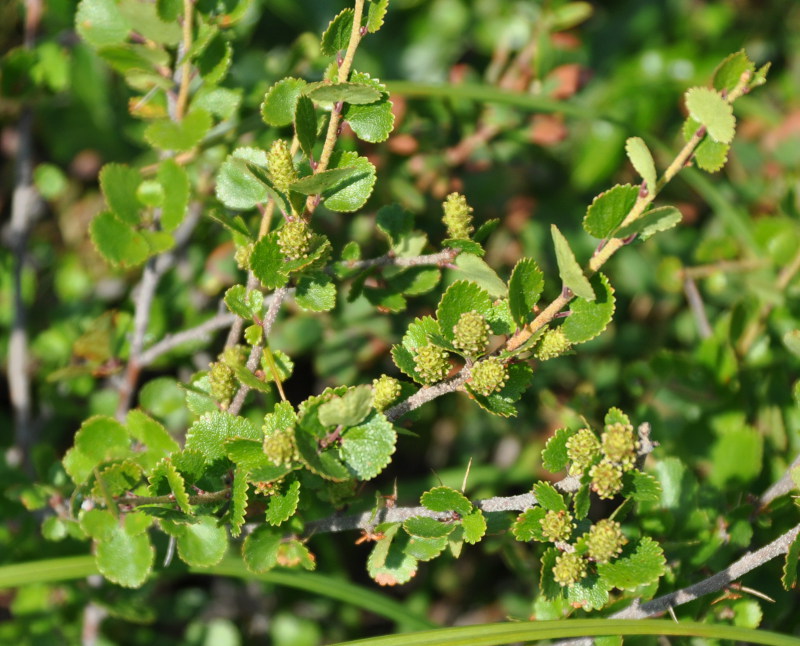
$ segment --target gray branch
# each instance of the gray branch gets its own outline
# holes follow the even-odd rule
[[[460,372],[450,379],[443,381],[432,386],[422,388],[409,398],[385,411],[385,415],[388,420],[393,422],[409,412],[445,394],[459,390],[466,382],[469,378],[470,374],[468,369],[464,368]]]
[[[775,499],[792,491],[796,486],[791,474],[792,470],[800,465],[800,455],[798,455],[780,479],[768,488],[760,498],[760,504],[761,508],[766,507]]]
[[[354,269],[361,269],[386,266],[409,267],[432,265],[442,266],[451,263],[460,252],[458,249],[446,249],[438,253],[409,257],[400,257],[390,254],[371,259],[354,261],[346,261],[343,263],[346,267]]]

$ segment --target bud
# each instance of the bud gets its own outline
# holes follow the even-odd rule
[[[600,444],[594,433],[588,427],[580,430],[569,438],[566,444],[567,454],[569,459],[572,463],[569,471],[569,475],[580,475],[586,470],[600,451]]]
[[[443,205],[444,215],[442,219],[447,229],[448,237],[454,239],[468,239],[474,229],[471,224],[473,208],[468,205],[465,196],[455,192],[448,195]]]
[[[288,466],[299,458],[295,442],[294,433],[293,428],[283,430],[273,431],[266,434],[263,441],[263,449],[266,456],[271,462],[277,466]]]
[[[497,357],[492,357],[473,365],[471,372],[471,376],[469,382],[473,389],[480,394],[487,396],[502,389],[505,385],[508,378],[508,370],[504,363]]]
[[[276,188],[283,193],[287,193],[291,184],[297,180],[297,172],[294,166],[289,146],[284,140],[278,139],[272,145],[267,155],[267,163],[270,176]]]
[[[557,557],[553,570],[554,579],[562,586],[568,586],[573,585],[581,580],[587,575],[586,562],[584,558],[575,552],[565,552]]]
[[[278,233],[278,243],[282,253],[288,260],[296,260],[307,256],[310,248],[311,233],[306,223],[303,219],[300,218],[285,222],[283,226]]]
[[[236,249],[234,258],[239,269],[245,270],[249,270],[249,263],[254,245],[253,242],[245,245],[239,246]]]
[[[600,498],[607,499],[613,498],[622,488],[622,469],[617,465],[604,458],[601,462],[591,468],[590,473],[592,490],[594,490]]]
[[[450,365],[447,352],[433,345],[427,345],[417,349],[414,354],[415,367],[418,374],[425,384],[432,384],[442,380],[446,377],[450,369]]]
[[[613,423],[605,426],[601,439],[603,452],[608,460],[620,464],[624,471],[630,470],[634,466],[640,445],[632,425],[620,423]]]
[[[376,410],[382,411],[390,406],[401,394],[401,383],[396,379],[384,374],[380,378],[373,380],[373,405]]]
[[[621,530],[621,526],[618,522],[608,519],[603,519],[591,528],[585,537],[585,541],[590,559],[598,563],[606,563],[620,554],[624,545],[628,542]]]
[[[535,355],[539,360],[544,361],[560,356],[569,350],[572,345],[567,339],[561,327],[547,329],[541,338],[536,349]]]
[[[553,542],[568,541],[575,526],[572,515],[566,511],[562,511],[549,510],[540,522],[544,536]]]
[[[233,397],[237,389],[237,384],[235,378],[234,371],[228,364],[221,362],[215,362],[210,365],[209,378],[211,396],[218,402],[224,406],[228,404]]]
[[[458,321],[453,327],[453,343],[455,347],[463,351],[469,356],[474,357],[484,353],[487,347],[490,328],[484,316],[476,311],[472,310],[461,315]]]

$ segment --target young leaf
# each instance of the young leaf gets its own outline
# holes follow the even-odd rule
[[[682,218],[682,214],[677,208],[670,206],[665,206],[649,210],[636,220],[630,224],[619,229],[615,232],[614,237],[619,238],[625,238],[634,234],[639,234],[639,240],[644,241],[651,237],[656,233],[668,230],[679,224]]]
[[[558,229],[555,224],[551,224],[551,232],[555,247],[556,258],[559,269],[559,273],[563,283],[567,287],[576,295],[581,297],[588,301],[594,301],[595,295],[588,280],[583,273],[566,239]]]
[[[626,496],[630,496],[635,502],[659,502],[661,499],[662,491],[660,483],[651,475],[638,471],[627,472],[624,478],[624,484],[622,494]]]
[[[521,258],[513,269],[509,282],[508,295],[508,301],[513,319],[520,326],[524,325],[531,320],[533,308],[539,300],[544,287],[544,275],[533,258]]]
[[[246,537],[242,547],[243,557],[248,570],[256,574],[267,572],[277,564],[278,550],[282,540],[282,534],[280,530],[274,530],[265,525],[258,527]]]
[[[462,253],[457,256],[454,263],[458,269],[457,276],[462,279],[468,280],[476,283],[483,288],[494,298],[504,298],[508,296],[508,290],[505,284],[499,277],[495,271],[483,260],[476,255]]]
[[[339,459],[335,450],[331,449],[320,451],[317,440],[314,436],[300,428],[295,428],[295,440],[300,460],[309,471],[327,480],[342,482],[351,479],[351,473],[347,466]]]
[[[492,300],[488,293],[474,282],[462,280],[453,283],[449,286],[439,303],[436,314],[442,336],[446,339],[452,341],[454,337],[453,329],[463,314],[474,310],[488,319],[492,312]]]
[[[620,557],[608,563],[598,564],[598,574],[609,586],[625,590],[633,590],[640,586],[654,582],[664,574],[666,562],[662,548],[650,538],[645,536],[637,542],[627,545]]]
[[[592,295],[596,295],[591,301],[580,298],[574,300],[571,305],[570,314],[562,326],[562,330],[569,341],[574,344],[585,342],[594,338],[604,331],[613,317],[615,309],[615,302],[614,291],[604,274],[596,274],[592,280]]]
[[[626,142],[626,152],[634,168],[640,175],[645,182],[648,192],[653,195],[656,191],[657,179],[657,174],[654,161],[651,153],[643,139],[636,137],[631,137]]]
[[[415,536],[411,536],[404,550],[405,554],[419,561],[429,561],[440,555],[448,545],[448,541],[447,537],[422,538]]]
[[[282,494],[274,494],[270,497],[266,513],[266,521],[273,526],[277,526],[283,523],[293,516],[297,508],[299,502],[300,490],[300,482],[296,480],[290,484],[286,491]]]
[[[140,224],[140,210],[142,206],[137,197],[137,190],[142,182],[142,176],[138,169],[131,168],[125,165],[113,163],[109,163],[102,167],[99,176],[100,186],[109,208],[122,222],[134,226]]]
[[[389,0],[372,0],[369,6],[366,25],[369,33],[375,33],[383,26],[386,13],[388,8]]]
[[[176,503],[183,512],[187,514],[191,514],[192,510],[186,489],[184,480],[168,456],[157,464],[149,476],[150,488],[151,495],[163,495],[167,492],[171,493],[174,497]],[[161,480],[165,481],[166,487],[166,492],[161,484]]]
[[[461,523],[464,533],[464,541],[470,544],[476,544],[482,539],[486,532],[487,526],[485,517],[480,509],[475,509],[461,519]]]
[[[349,168],[339,168],[331,169],[310,175],[297,180],[291,184],[290,190],[305,195],[315,195],[320,194],[326,191],[331,192],[337,188],[341,188],[344,184],[350,184],[366,177],[367,172],[363,169],[351,167]]]
[[[341,11],[329,24],[322,36],[320,47],[322,54],[326,56],[334,56],[340,51],[346,49],[349,43],[353,27],[354,13],[353,9],[348,8]]]
[[[102,540],[98,540],[95,549],[95,558],[98,569],[106,579],[123,587],[132,588],[140,587],[146,580],[153,566],[155,555],[155,551],[145,530],[150,520],[143,513],[136,512],[127,515],[123,523],[115,523]],[[138,522],[140,518],[146,522]],[[110,512],[104,512],[110,516]]]
[[[373,88],[379,92],[379,99],[367,105],[356,105],[351,101],[345,106],[343,117],[357,136],[364,141],[375,143],[384,141],[389,137],[394,125],[394,115],[392,109],[392,103],[384,85],[376,79],[372,79],[367,73],[353,72],[351,76],[351,82]]]
[[[294,124],[295,130],[301,149],[310,160],[313,156],[313,149],[317,136],[317,120],[313,103],[307,96],[298,96],[294,116]]]
[[[368,480],[378,475],[389,463],[394,452],[397,435],[391,424],[382,413],[375,411],[362,423],[346,431],[342,439],[340,451],[341,458],[353,474],[361,480]]]
[[[781,581],[784,589],[789,590],[794,589],[797,584],[797,577],[798,563],[800,559],[800,535],[798,535],[790,545],[787,551]]]
[[[461,493],[449,487],[444,486],[440,486],[423,493],[420,500],[421,504],[430,510],[436,512],[445,512],[454,511],[463,517],[470,513],[473,508],[472,503]]]
[[[75,17],[75,24],[78,34],[90,45],[95,48],[99,48],[120,43],[125,40],[131,28],[129,22],[120,11],[117,2],[113,0],[82,0],[78,5]]]
[[[103,499],[108,496],[116,497],[135,489],[140,483],[142,479],[142,468],[130,459],[119,463],[113,464],[99,471],[91,495],[96,499]]]
[[[748,73],[752,73],[756,70],[753,62],[749,60],[744,50],[739,51],[726,57],[717,67],[714,73],[713,80],[713,85],[716,90],[729,92],[733,90],[739,82],[743,74]]]
[[[513,535],[518,541],[527,542],[534,540],[542,542],[547,540],[544,536],[542,529],[541,522],[547,513],[545,509],[537,506],[529,509],[520,514],[514,522],[511,529]]]
[[[261,149],[243,147],[235,150],[226,159],[221,166],[217,176],[216,187],[216,196],[224,205],[231,209],[244,210],[252,208],[258,204],[266,202],[269,195],[265,186],[260,182],[240,163],[236,163],[236,160],[243,160],[266,166],[267,162],[266,153]]]
[[[560,428],[549,438],[542,453],[542,464],[545,469],[552,473],[556,473],[566,468],[569,462],[566,446],[566,442],[575,432],[565,428]]]
[[[187,430],[185,448],[198,451],[203,454],[208,463],[225,456],[225,449],[224,442],[227,438],[238,437],[249,439],[260,440],[263,434],[253,423],[243,417],[237,417],[221,411],[216,411],[204,415]]]
[[[196,59],[197,69],[203,79],[209,86],[218,84],[225,76],[231,64],[233,56],[233,48],[229,42],[219,31],[208,43]]]
[[[150,145],[161,150],[188,151],[195,147],[212,127],[213,122],[210,114],[204,110],[194,109],[179,122],[175,122],[170,119],[166,119],[152,122],[145,130],[144,137]]]
[[[404,522],[403,527],[407,533],[413,537],[424,538],[440,538],[448,536],[456,528],[456,524],[444,522],[433,518],[422,516],[416,516],[410,518]]]
[[[301,277],[297,284],[295,295],[295,301],[299,307],[308,310],[317,312],[328,311],[334,308],[336,304],[336,286],[327,274],[319,273],[305,273]]]
[[[694,154],[694,159],[698,167],[708,172],[717,172],[724,166],[727,161],[727,156],[730,148],[729,144],[717,142],[710,138],[705,138],[697,147]]]
[[[533,372],[529,365],[522,363],[509,365],[508,371],[509,376],[504,387],[499,391],[486,396],[476,392],[467,383],[467,390],[479,406],[488,412],[503,417],[509,417],[516,416],[517,410],[514,405],[520,398],[530,384]]]
[[[116,420],[110,417],[102,416],[94,416],[84,421],[74,438],[74,448],[96,464],[115,459],[125,457],[130,451],[130,439],[124,427]]]
[[[374,165],[365,158],[352,151],[341,151],[333,154],[330,168],[348,168],[352,167],[359,171],[358,180],[346,184],[341,188],[334,188],[324,192],[323,196],[325,205],[328,209],[339,212],[352,212],[358,210],[365,204],[372,192],[376,179],[376,171]]]
[[[110,212],[103,212],[93,219],[90,226],[90,237],[96,249],[110,264],[124,268],[137,266],[147,260],[150,253],[150,247],[144,236]]]
[[[269,125],[276,126],[286,126],[293,122],[299,98],[307,84],[305,80],[287,77],[274,84],[267,92],[261,107],[261,115],[264,122]]]
[[[253,482],[268,483],[280,480],[293,470],[292,464],[275,465],[264,452],[262,442],[251,440],[233,438],[225,441],[225,449],[227,457],[243,471],[249,473],[249,480]]]
[[[168,158],[162,161],[159,167],[157,177],[164,190],[164,197],[161,207],[161,217],[160,222],[163,229],[169,232],[174,231],[181,223],[185,215],[189,200],[189,180],[185,169],[172,159]]]
[[[274,232],[259,239],[254,246],[250,258],[250,267],[253,273],[266,288],[273,289],[284,286],[288,281],[288,275],[285,268],[284,257],[277,240],[277,234]]]
[[[247,320],[260,313],[263,307],[263,295],[257,290],[248,291],[244,285],[234,285],[226,291],[223,300],[230,311],[240,317]]]
[[[533,492],[536,497],[538,504],[544,509],[548,511],[567,511],[567,506],[562,496],[551,484],[541,481],[534,485]]]
[[[364,385],[350,388],[341,396],[332,398],[318,407],[319,422],[325,426],[334,426],[341,425],[346,427],[354,426],[362,421],[372,409],[372,390],[370,386]]]
[[[708,134],[714,141],[727,144],[731,142],[735,134],[735,120],[732,107],[717,91],[703,87],[690,88],[685,94],[686,106],[692,118],[707,128]]]
[[[579,607],[585,610],[599,610],[606,606],[609,598],[608,594],[610,587],[604,579],[595,575],[589,575],[580,581],[566,588],[566,593],[567,599],[573,607]]]
[[[381,98],[381,91],[371,85],[349,82],[341,83],[324,83],[312,84],[306,88],[305,94],[313,101],[335,103],[341,102],[353,105],[365,105],[374,103]]]
[[[231,503],[230,512],[231,536],[238,537],[241,533],[241,529],[244,524],[248,500],[248,490],[249,486],[248,477],[248,472],[240,468],[234,470],[233,483],[231,489]]]
[[[227,532],[224,526],[219,526],[216,518],[212,516],[200,516],[197,523],[178,526],[177,537],[177,548],[179,557],[186,563],[193,567],[209,567],[215,565],[221,561],[227,549],[228,541]]]
[[[617,185],[597,196],[589,207],[583,221],[583,227],[591,235],[600,239],[604,239],[612,235],[633,207],[637,200],[640,188],[628,184],[624,185]]]

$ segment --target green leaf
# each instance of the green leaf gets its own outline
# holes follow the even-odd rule
[[[340,151],[333,154],[330,166],[332,168],[347,168],[352,167],[359,171],[358,180],[346,183],[344,187],[331,189],[323,193],[325,206],[332,211],[341,212],[352,212],[358,210],[365,204],[372,192],[376,179],[375,167],[366,157],[362,157],[352,151]]]
[[[534,485],[533,492],[539,505],[544,509],[548,511],[567,511],[567,505],[562,496],[551,484],[541,481]]]
[[[452,341],[454,337],[453,329],[463,314],[474,310],[488,319],[492,312],[492,300],[488,293],[474,282],[460,280],[451,284],[439,302],[436,314],[442,336],[446,339]]]
[[[687,110],[692,118],[707,128],[708,134],[714,141],[727,144],[731,142],[735,134],[735,119],[731,105],[723,99],[719,92],[706,87],[695,87],[687,90],[685,97]]]
[[[204,86],[192,97],[191,108],[195,108],[204,109],[214,116],[218,117],[222,120],[228,120],[235,116],[242,100],[242,92],[240,89],[234,90],[222,87]]]
[[[406,532],[413,537],[424,538],[443,538],[451,534],[456,527],[455,523],[449,523],[432,518],[423,516],[416,516],[408,519],[403,523],[403,527]]]
[[[228,544],[228,537],[225,527],[218,526],[217,519],[212,516],[200,516],[197,523],[178,526],[177,539],[177,548],[180,558],[189,565],[193,567],[207,567],[215,565],[221,561],[225,554]]]
[[[508,301],[513,319],[520,326],[524,325],[532,319],[533,314],[532,310],[539,300],[544,287],[544,275],[533,258],[523,258],[518,261],[513,270],[509,281],[508,296]]]
[[[96,249],[110,264],[126,268],[136,266],[146,261],[150,253],[150,248],[144,236],[129,225],[120,220],[112,212],[103,212],[93,219],[90,226],[90,237]]]
[[[184,151],[190,150],[198,144],[212,127],[213,123],[211,115],[204,110],[194,109],[186,115],[182,121],[176,123],[170,119],[165,119],[152,122],[145,130],[144,137],[150,145],[161,150]]]
[[[233,55],[233,48],[225,36],[218,32],[208,43],[203,49],[196,59],[197,68],[205,83],[209,85],[214,85],[220,82],[225,76],[231,64]]]
[[[168,158],[162,161],[159,167],[157,177],[164,189],[164,197],[161,207],[161,217],[160,221],[162,228],[166,231],[174,231],[182,222],[188,206],[190,185],[186,170],[172,159]]]
[[[181,0],[156,0],[156,10],[159,17],[162,21],[169,22],[175,21],[181,14],[183,9]]]
[[[249,486],[248,477],[248,472],[240,468],[234,470],[233,483],[231,489],[231,502],[230,513],[231,534],[234,538],[239,536],[245,521],[248,501],[248,490]]]
[[[248,291],[244,285],[234,285],[227,290],[224,297],[224,301],[229,310],[234,314],[244,319],[251,319],[256,315],[260,314],[263,307],[263,295],[257,290]]]
[[[334,426],[341,425],[346,427],[353,426],[363,421],[372,409],[372,390],[370,386],[364,385],[350,388],[341,396],[335,397],[320,405],[318,409],[319,422],[325,426]]]
[[[137,34],[149,41],[162,45],[175,46],[180,42],[182,34],[179,24],[171,22],[166,22],[160,18],[154,4],[149,2],[142,2],[138,0],[120,0],[119,5],[120,10]]]
[[[650,538],[645,536],[638,541],[628,545],[624,549],[622,555],[612,562],[597,565],[598,574],[609,586],[625,590],[633,590],[640,586],[655,582],[664,574],[666,562],[662,549],[659,544]]]
[[[110,210],[123,222],[133,226],[140,224],[140,210],[142,206],[137,197],[137,189],[142,182],[142,178],[139,170],[121,164],[111,163],[105,165],[101,170],[99,176],[100,186]]]
[[[301,462],[313,473],[327,480],[341,482],[351,479],[351,474],[347,467],[339,458],[336,451],[332,448],[320,452],[317,438],[297,427],[295,431],[295,440]]]
[[[457,249],[464,252],[482,257],[485,255],[485,251],[481,245],[473,240],[459,239],[446,239],[441,242],[443,248]]]
[[[566,597],[572,607],[580,607],[585,610],[599,610],[606,606],[609,597],[608,592],[610,587],[604,579],[595,575],[589,575],[580,581],[566,588]]]
[[[137,512],[127,515],[121,524],[114,522],[108,533],[96,543],[95,556],[98,569],[106,579],[121,586],[131,588],[140,587],[146,580],[153,566],[155,554],[148,535],[144,530],[150,522],[149,518],[141,513]]]
[[[238,417],[219,411],[205,414],[192,425],[187,432],[186,437],[185,448],[198,451],[204,455],[206,462],[210,463],[225,456],[224,441],[228,438],[238,437],[246,439],[261,440],[262,432],[250,421],[242,417]]]
[[[786,555],[781,582],[785,590],[790,590],[795,588],[797,584],[797,577],[798,563],[800,560],[800,535],[798,535],[789,546]]]
[[[221,166],[217,176],[216,185],[216,197],[228,208],[239,210],[247,210],[267,201],[269,194],[266,187],[248,170],[246,166],[235,160],[243,160],[264,166],[268,163],[266,153],[261,149],[243,147],[235,150],[226,159]]]
[[[509,335],[516,331],[517,327],[512,317],[509,302],[506,298],[493,303],[492,312],[488,320],[492,333],[500,335]]]
[[[422,494],[420,501],[423,506],[434,512],[447,512],[454,511],[463,517],[470,513],[473,509],[472,503],[461,493],[449,487],[443,486],[438,486]]]
[[[461,523],[464,533],[464,541],[470,544],[476,544],[482,539],[486,532],[487,526],[485,517],[480,509],[475,509],[461,519]]]
[[[793,354],[798,357],[800,357],[800,330],[791,330],[785,333],[782,338],[785,347]]]
[[[369,5],[366,24],[368,33],[375,33],[383,26],[386,13],[388,8],[389,0],[372,0]]]
[[[513,535],[518,541],[527,542],[534,540],[542,542],[546,541],[542,529],[541,522],[547,514],[546,510],[537,506],[529,509],[520,514],[513,523],[511,529]]]
[[[352,32],[354,17],[354,13],[353,9],[348,8],[341,11],[329,24],[322,36],[320,47],[322,54],[326,56],[335,56],[339,51],[347,49]]]
[[[285,126],[291,124],[294,118],[298,100],[307,84],[305,80],[287,77],[274,84],[267,92],[261,107],[261,116],[266,124],[274,126]]]
[[[488,412],[503,417],[509,417],[516,416],[517,410],[514,404],[518,401],[530,384],[533,372],[531,367],[523,363],[511,364],[508,369],[509,377],[506,384],[500,391],[487,396],[477,393],[467,383],[467,390],[479,406]]]
[[[282,540],[282,533],[278,530],[274,530],[265,525],[258,527],[246,537],[242,547],[243,558],[248,569],[252,572],[258,574],[266,572],[273,568],[277,564],[278,550]]]
[[[414,220],[413,215],[397,204],[391,204],[380,207],[376,215],[376,226],[388,239],[392,248],[398,247],[404,239],[412,232]]]
[[[551,547],[546,549],[540,560],[540,589],[544,597],[549,600],[561,599],[563,596],[563,589],[554,579],[552,572],[557,557],[561,552],[555,548]]]
[[[640,175],[644,181],[648,191],[651,195],[656,193],[657,183],[657,174],[653,157],[644,140],[638,137],[631,137],[626,142],[626,152],[634,168]]]
[[[717,67],[713,76],[713,85],[716,90],[729,92],[733,90],[739,82],[743,74],[748,73],[752,73],[756,70],[753,62],[749,60],[744,50],[739,51],[726,57]]]
[[[721,433],[711,450],[711,463],[713,467],[709,474],[709,482],[720,489],[733,483],[746,484],[758,476],[762,468],[764,438],[756,429],[746,426],[727,429]]]
[[[291,184],[290,190],[305,195],[315,195],[320,194],[326,191],[333,192],[337,187],[341,188],[344,183],[348,185],[366,177],[366,171],[362,168],[350,167],[352,168],[336,168],[309,175],[298,180]]]
[[[579,298],[574,300],[571,305],[570,314],[562,325],[562,330],[569,341],[574,344],[581,343],[594,338],[604,331],[613,318],[615,307],[614,291],[605,275],[597,274],[592,279],[591,283],[593,287],[592,293],[597,295],[590,301]]]
[[[588,301],[594,301],[595,295],[588,280],[583,273],[566,239],[553,223],[551,226],[551,232],[555,247],[556,257],[560,276],[564,285],[570,289],[574,294],[583,298]]]
[[[303,309],[317,312],[328,311],[334,308],[336,304],[336,287],[331,278],[327,274],[319,273],[303,274],[298,282],[295,294],[295,302]]]
[[[293,481],[283,494],[277,493],[270,496],[268,506],[266,512],[266,520],[270,525],[277,526],[285,522],[295,514],[299,502],[300,492],[300,481]]]
[[[499,277],[495,271],[483,260],[475,255],[462,253],[456,258],[454,263],[458,269],[457,273],[457,277],[474,282],[485,289],[493,298],[504,298],[508,296],[508,290],[505,284]]]
[[[417,560],[406,552],[410,540],[407,534],[397,531],[401,528],[399,524],[384,524],[375,528],[384,533],[384,538],[377,541],[367,561],[367,570],[370,576],[380,585],[387,585],[391,586],[408,582],[417,572]]]
[[[695,150],[694,159],[698,167],[706,171],[711,173],[719,171],[726,163],[728,154],[730,148],[729,144],[717,142],[709,137],[703,139]]]
[[[772,64],[771,61],[769,61],[756,70],[750,83],[750,88],[752,89],[760,86],[766,83],[767,76]]]
[[[305,90],[306,96],[317,102],[336,103],[341,102],[353,105],[364,105],[376,103],[381,97],[381,91],[371,85],[347,82],[337,83],[329,83],[321,82],[308,85]]]
[[[657,479],[651,475],[638,471],[633,471],[625,474],[622,495],[629,496],[636,502],[652,502],[656,503],[661,500],[662,492],[661,486]]]
[[[587,474],[582,480],[580,489],[575,494],[573,498],[573,506],[575,518],[580,520],[586,518],[589,512],[591,502],[590,495],[590,479]]]
[[[253,482],[260,482],[267,483],[280,480],[293,470],[291,465],[276,465],[265,455],[262,442],[258,441],[233,438],[225,441],[225,449],[227,457],[243,471],[249,473],[249,480]]]
[[[351,76],[351,82],[373,88],[379,92],[379,98],[368,105],[357,105],[350,101],[346,106],[343,112],[343,117],[353,131],[360,139],[372,143],[384,142],[389,136],[394,126],[394,115],[391,102],[385,86],[365,73],[353,72]]]
[[[99,471],[98,476],[92,491],[92,497],[99,500],[103,499],[107,496],[113,497],[117,497],[136,488],[142,479],[142,468],[137,464],[130,460],[124,462],[113,464]]]
[[[254,246],[250,258],[250,266],[253,273],[265,288],[272,289],[281,287],[288,282],[288,275],[285,269],[284,257],[277,240],[277,234],[274,232],[259,239]]]
[[[151,494],[155,496],[169,493],[173,494],[176,503],[183,512],[190,515],[192,511],[184,480],[169,457],[167,457],[160,461],[155,467],[149,476]],[[161,480],[165,481],[166,487],[166,492],[161,484]]]
[[[86,420],[76,434],[73,447],[66,452],[63,462],[64,468],[76,484],[81,484],[87,481],[96,466],[104,462],[127,457],[130,453],[130,439],[121,424],[112,418],[101,416],[95,416]]]
[[[131,29],[130,25],[119,9],[117,2],[113,0],[82,0],[78,5],[75,17],[75,23],[77,32],[87,43],[96,48],[123,43]]]
[[[628,184],[623,185],[617,185],[597,196],[589,207],[583,221],[583,227],[591,235],[600,239],[605,239],[612,235],[634,206],[638,198],[639,188]]]
[[[313,103],[308,97],[300,95],[297,99],[294,115],[294,125],[296,134],[301,148],[305,154],[310,160],[313,156],[313,150],[317,135],[317,120]]]
[[[295,539],[284,540],[279,546],[277,560],[279,565],[286,567],[293,568],[299,565],[309,571],[314,570],[316,566],[316,562],[314,557],[302,541]]]
[[[677,208],[670,206],[664,206],[647,211],[643,215],[633,222],[619,229],[615,232],[614,237],[619,238],[625,238],[635,234],[639,234],[639,240],[644,241],[659,232],[668,230],[679,224],[682,219],[682,214]]]
[[[416,536],[411,536],[405,548],[404,553],[418,561],[428,561],[432,560],[441,554],[448,545],[448,541],[447,537],[424,538]]]
[[[479,243],[483,243],[497,228],[500,224],[500,220],[496,218],[487,221],[480,225],[472,237],[473,241]]]
[[[575,432],[565,428],[558,428],[548,440],[541,454],[542,460],[542,466],[548,471],[552,473],[556,473],[566,468],[569,462],[566,445],[567,441]]]
[[[381,412],[373,411],[363,423],[348,430],[344,433],[341,443],[340,454],[348,469],[360,480],[368,480],[375,477],[388,465],[395,450],[397,435],[392,425]],[[371,403],[371,388],[369,388],[370,396]]]

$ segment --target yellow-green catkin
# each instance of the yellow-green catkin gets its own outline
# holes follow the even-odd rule
[[[454,239],[468,239],[474,230],[472,223],[472,215],[473,209],[468,204],[464,195],[455,192],[448,195],[443,205],[444,214],[442,219],[447,229],[448,237]]]

